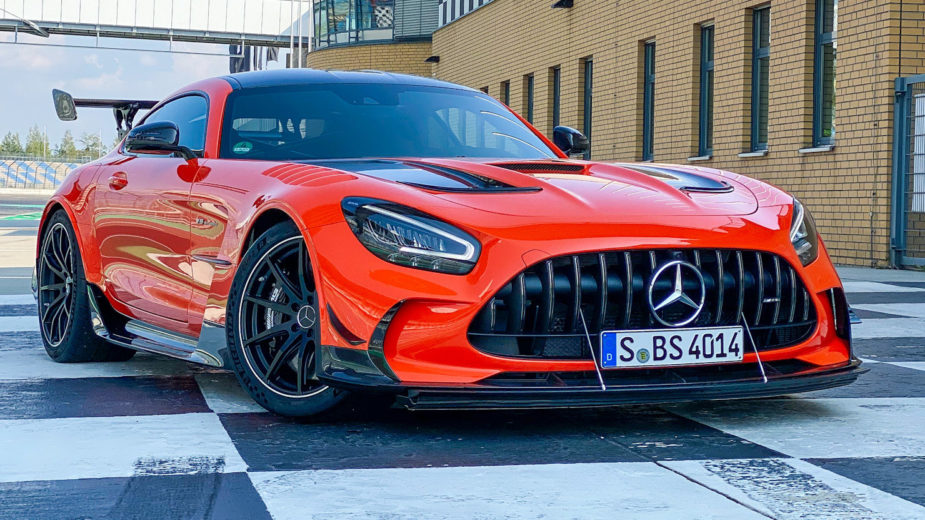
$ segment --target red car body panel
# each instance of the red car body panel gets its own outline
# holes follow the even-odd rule
[[[762,353],[762,361],[797,359],[825,370],[851,362],[850,344],[835,334],[833,311],[825,292],[841,285],[822,244],[818,259],[803,268],[788,238],[793,198],[774,187],[729,172],[671,165],[675,169],[726,181],[736,189],[724,194],[691,193],[667,188],[662,180],[626,165],[571,161],[581,171],[554,174],[538,166],[536,175],[492,165],[500,161],[404,158],[418,163],[457,168],[521,187],[541,187],[542,191],[504,195],[436,192],[321,165],[219,158],[223,110],[232,86],[223,79],[210,79],[187,87],[168,99],[193,91],[208,96],[209,110],[203,158],[193,160],[133,157],[116,150],[97,162],[76,169],[53,196],[45,213],[58,206],[66,210],[76,230],[88,281],[99,286],[116,311],[177,333],[198,337],[205,322],[223,326],[231,284],[255,221],[268,211],[282,212],[298,224],[307,243],[317,283],[323,345],[363,351],[385,312],[404,301],[386,335],[382,349],[389,366],[403,384],[428,385],[470,384],[503,372],[594,371],[592,360],[554,360],[501,357],[476,350],[467,339],[468,326],[487,300],[521,270],[549,257],[597,251],[663,248],[737,249],[771,251],[785,259],[799,274],[812,297],[819,323],[814,334],[798,345]],[[460,276],[401,267],[379,259],[358,242],[346,223],[340,203],[345,197],[371,197],[395,202],[436,215],[475,236],[483,244],[480,260],[470,273]],[[332,309],[345,329],[363,342],[351,342],[333,326],[327,309]],[[755,353],[748,352],[744,362],[755,362]],[[556,146],[536,132],[558,154]]]

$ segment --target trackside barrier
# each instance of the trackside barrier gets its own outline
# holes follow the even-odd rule
[[[41,189],[56,189],[66,176],[73,170],[82,164],[89,161],[89,158],[40,160],[32,158],[12,157],[0,157],[0,188]]]

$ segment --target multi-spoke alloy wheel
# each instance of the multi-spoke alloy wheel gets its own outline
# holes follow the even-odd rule
[[[74,295],[74,274],[73,248],[64,224],[57,222],[47,232],[39,258],[38,273],[38,301],[40,320],[43,334],[49,345],[56,347],[60,345],[64,338],[71,321]]]
[[[299,237],[293,237],[274,246],[262,256],[255,269],[250,273],[244,289],[244,299],[239,312],[239,326],[245,360],[264,385],[273,391],[288,397],[304,398],[324,390],[325,386],[313,380],[314,366],[316,317],[314,282],[312,279],[304,241]]]
[[[316,380],[315,355],[319,340],[317,301],[311,263],[305,241],[293,225],[287,223],[274,226],[258,239],[247,252],[238,269],[229,303],[227,327],[235,370],[242,385],[259,403],[271,410],[286,415],[310,415],[325,410],[340,400],[343,394]]]
[[[36,267],[36,285],[41,335],[46,351],[53,360],[60,362],[106,361],[123,361],[131,358],[135,351],[109,343],[93,332],[91,325],[89,294],[75,232],[65,211],[59,210],[49,216],[41,237],[41,245]]]

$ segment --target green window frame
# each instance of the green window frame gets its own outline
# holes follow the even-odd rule
[[[713,155],[713,116],[714,88],[714,25],[701,26],[700,39],[700,78],[698,155],[704,157]]]
[[[815,27],[815,44],[813,80],[814,84],[813,95],[813,146],[820,147],[834,144],[835,135],[836,83],[837,14],[838,0],[816,0]]]
[[[524,104],[525,108],[525,119],[532,124],[534,120],[534,74],[529,74],[524,77],[524,92],[525,100]]]
[[[656,45],[654,41],[644,43],[644,66],[643,103],[643,125],[642,148],[642,160],[646,161],[653,160],[654,156],[653,150],[654,112],[655,74],[655,55]]]
[[[593,59],[589,57],[584,59],[583,70],[583,132],[589,141],[589,146],[584,155],[584,160],[590,160],[591,156],[591,149],[590,142],[592,138],[592,122],[593,100]]]
[[[551,68],[551,76],[552,106],[551,123],[553,128],[560,125],[561,101],[561,67],[557,66]]]
[[[752,62],[751,110],[750,138],[751,151],[762,151],[768,148],[769,80],[770,40],[770,6],[753,9]]]

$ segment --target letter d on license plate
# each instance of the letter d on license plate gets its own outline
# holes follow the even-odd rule
[[[743,360],[744,352],[743,330],[741,326],[725,327],[643,330],[602,331],[601,336],[601,368],[657,367],[662,366],[692,365],[735,362]]]

